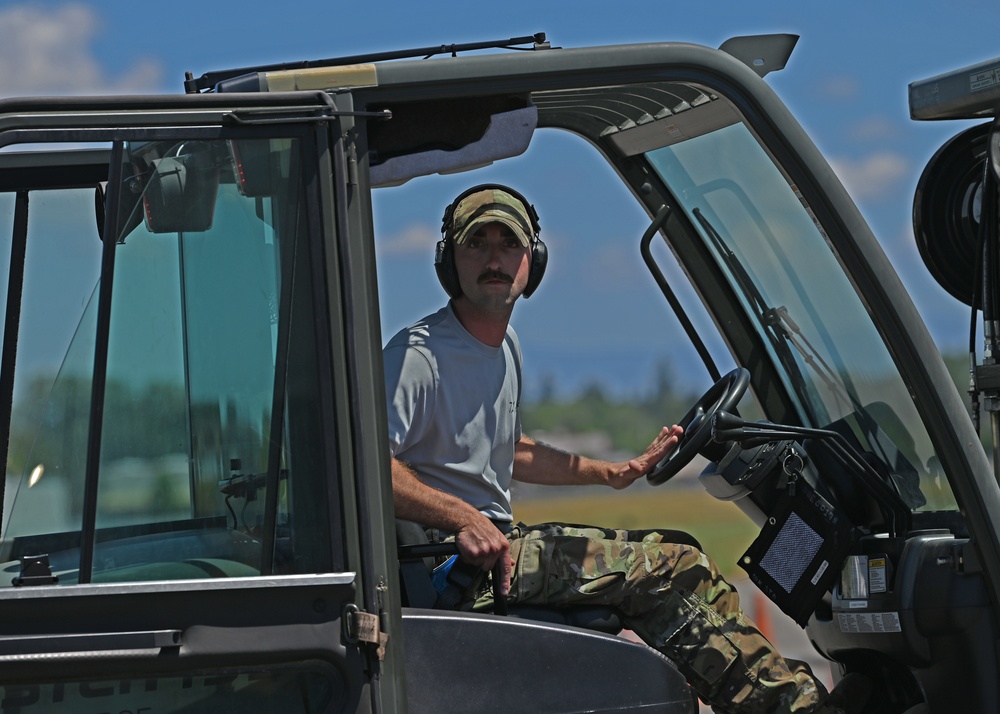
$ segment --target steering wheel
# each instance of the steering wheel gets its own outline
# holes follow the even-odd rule
[[[663,484],[674,476],[710,443],[712,432],[712,420],[717,411],[735,412],[736,406],[746,391],[750,378],[750,372],[743,368],[737,368],[724,376],[709,389],[692,407],[679,423],[684,432],[679,441],[646,475],[648,482],[654,485]]]

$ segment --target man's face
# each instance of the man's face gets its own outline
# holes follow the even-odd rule
[[[494,222],[480,227],[461,244],[455,246],[455,263],[461,287],[465,297],[479,309],[491,312],[510,310],[514,302],[523,292],[529,276],[531,249],[522,245],[515,233],[502,223]]]

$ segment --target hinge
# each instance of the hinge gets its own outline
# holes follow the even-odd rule
[[[347,155],[347,174],[348,184],[351,186],[358,186],[358,169],[357,154],[355,144],[351,143],[348,148]]]
[[[12,584],[16,587],[48,585],[58,584],[58,577],[53,575],[49,562],[49,557],[46,553],[42,555],[25,556],[21,557],[21,567],[19,575],[13,579]]]
[[[374,646],[379,661],[383,661],[388,638],[388,634],[381,631],[380,626],[380,619],[378,615],[366,612],[353,603],[349,603],[345,606],[342,620],[343,624],[343,634],[345,642],[350,645],[357,645],[363,642]]]

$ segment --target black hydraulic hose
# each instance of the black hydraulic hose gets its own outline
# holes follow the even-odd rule
[[[979,309],[985,301],[982,291],[985,280],[985,257],[986,235],[981,224],[977,254],[977,263],[980,267],[980,271],[975,271],[973,288],[971,294],[971,298],[968,353],[969,357],[969,380],[968,393],[970,397],[970,413],[977,435],[981,427],[979,410],[980,404],[978,382],[976,371],[977,361],[976,337],[977,333],[977,318]]]
[[[997,340],[997,327],[995,323],[999,311],[998,287],[996,280],[996,262],[998,258],[996,239],[996,186],[988,161],[984,164],[984,171],[981,192],[980,223],[980,231],[983,249],[982,274],[982,306],[984,325],[984,342],[987,349],[995,351]]]
[[[281,242],[280,265],[279,310],[272,389],[271,415],[268,438],[267,470],[265,478],[264,511],[260,568],[260,575],[271,575],[274,570],[277,542],[278,495],[285,423],[285,408],[287,396],[288,367],[291,349],[291,324],[299,245],[302,238],[299,228],[298,201],[279,214],[278,234],[287,240]]]

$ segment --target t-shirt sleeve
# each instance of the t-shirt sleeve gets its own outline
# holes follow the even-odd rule
[[[427,357],[421,350],[407,346],[390,344],[383,350],[388,422],[388,433],[391,455],[396,456],[421,440],[431,420],[436,392],[436,381],[433,369]]]

